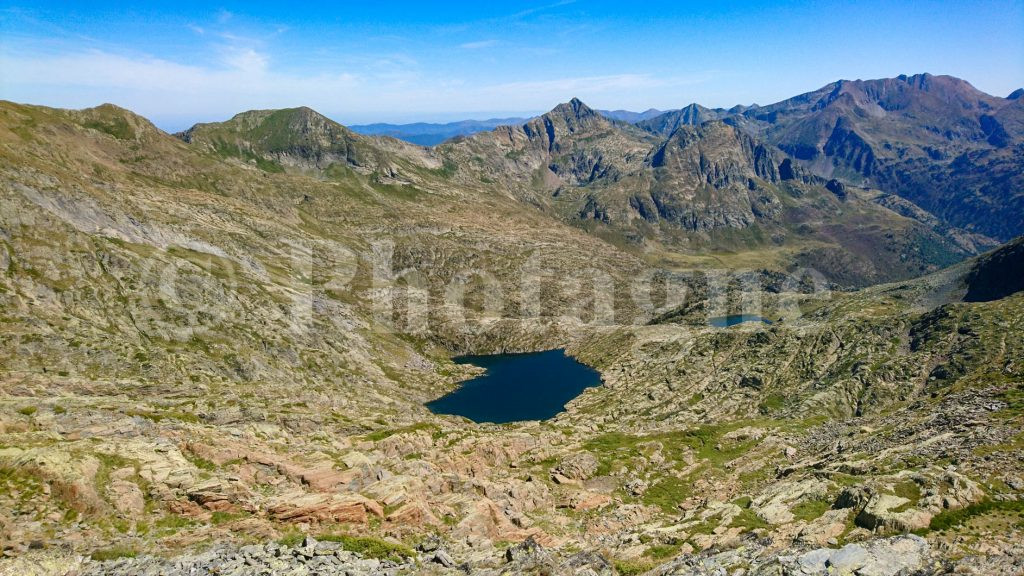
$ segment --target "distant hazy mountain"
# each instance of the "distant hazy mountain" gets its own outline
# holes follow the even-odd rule
[[[653,133],[668,136],[681,125],[696,126],[707,121],[720,119],[731,113],[724,109],[709,109],[695,103],[678,110],[669,111],[659,115],[636,122],[638,127]]]
[[[493,129],[501,125],[512,125],[525,123],[527,118],[496,118],[484,120],[465,120],[447,123],[419,123],[401,124],[377,123],[362,125],[353,125],[348,127],[353,131],[365,135],[377,135],[393,137],[424,146],[433,146],[456,136],[473,134],[479,132]]]
[[[610,119],[622,121],[633,124],[641,121],[650,119],[666,113],[666,111],[651,108],[642,112],[637,112],[626,110],[597,110],[598,113]]]
[[[354,132],[365,135],[388,136],[423,146],[433,146],[457,136],[466,136],[485,131],[504,125],[521,125],[529,121],[529,118],[511,117],[507,118],[495,118],[484,120],[464,120],[446,123],[432,123],[422,122],[403,124],[377,123],[347,126]],[[598,111],[604,117],[633,124],[663,115],[667,112],[652,108],[642,112],[635,112],[626,110]]]

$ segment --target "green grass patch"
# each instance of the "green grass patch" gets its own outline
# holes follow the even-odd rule
[[[275,173],[283,173],[285,170],[281,165],[275,162],[258,155],[248,148],[244,148],[238,145],[233,145],[219,139],[215,139],[212,143],[216,154],[223,158],[237,158],[247,162],[251,161],[260,169],[266,172]]]
[[[785,407],[786,397],[780,394],[768,394],[759,405],[759,411],[763,414],[768,414],[779,411]]]
[[[657,560],[664,560],[675,557],[680,552],[681,545],[677,544],[658,544],[650,547],[644,552],[644,556],[650,558]]]
[[[118,139],[125,140],[134,139],[136,134],[125,118],[117,116],[113,116],[100,120],[93,120],[82,123],[84,127],[96,130],[112,136]]]
[[[680,468],[688,455],[692,454],[707,461],[716,468],[722,468],[724,464],[743,455],[755,445],[757,441],[749,440],[736,443],[722,442],[720,437],[728,431],[744,426],[743,422],[735,422],[728,425],[708,425],[684,430],[667,432],[641,436],[635,436],[617,432],[610,432],[596,437],[585,443],[584,447],[599,457],[598,475],[608,475],[616,462],[642,455],[642,450],[650,450],[643,444],[659,443],[666,460]]]
[[[742,496],[732,501],[733,504],[738,506],[741,508],[745,509],[749,508],[752,502],[752,498],[749,496]]]
[[[101,464],[96,474],[94,482],[97,487],[107,487],[110,483],[110,476],[112,471],[124,468],[135,468],[134,462],[119,455],[97,452],[93,454]]]
[[[1008,404],[1007,409],[1000,411],[1015,415],[1024,412],[1024,384],[1020,384],[1015,388],[1007,389],[1002,395],[1003,400]]]
[[[18,413],[27,416],[31,416],[35,414],[39,409],[35,406],[26,406],[18,409]]]
[[[822,499],[808,499],[798,503],[790,510],[795,519],[809,522],[818,518],[831,508],[831,503]]]
[[[679,511],[678,506],[691,494],[691,482],[675,477],[670,476],[661,479],[654,483],[643,495],[643,501],[645,504],[658,506],[666,513],[674,513]]]
[[[635,445],[637,441],[636,437],[617,432],[611,432],[596,437],[586,442],[583,447],[598,456],[599,462],[595,475],[604,476],[611,474],[614,462],[619,459],[637,455]]]
[[[333,534],[326,534],[315,537],[319,540],[340,543],[344,549],[364,556],[383,560],[387,559],[397,561],[415,556],[415,552],[410,548],[402,544],[378,538]]]
[[[303,541],[305,537],[305,534],[297,530],[293,530],[286,533],[276,542],[282,546],[286,546],[292,548],[299,546]]]
[[[907,502],[892,510],[894,512],[901,512],[911,508],[917,504],[921,497],[920,487],[914,482],[909,480],[899,483],[893,487],[893,493],[897,496],[908,499]]]
[[[904,481],[894,486],[894,491],[895,495],[911,500],[912,502],[916,502],[920,500],[921,496],[920,488],[916,482],[912,481]]]
[[[422,430],[429,431],[433,433],[439,431],[439,427],[433,423],[423,422],[400,428],[380,430],[368,434],[364,437],[368,440],[376,442],[397,434],[414,432]]]
[[[199,456],[192,454],[184,454],[185,458],[197,468],[201,470],[212,471],[216,470],[217,466],[213,462]]]
[[[442,167],[435,169],[430,169],[429,172],[438,176],[445,178],[449,178],[457,172],[458,168],[458,164],[452,160],[448,159],[444,159]]]
[[[375,173],[375,176],[371,176],[370,183],[374,190],[387,196],[401,200],[412,201],[419,199],[425,193],[414,185],[410,184],[389,184],[382,181],[380,176]]]
[[[748,532],[757,529],[768,528],[771,526],[761,518],[751,509],[745,508],[737,515],[733,519],[730,525],[732,527],[739,527]]]
[[[250,517],[252,515],[247,512],[236,512],[214,511],[211,516],[211,523],[215,525],[223,524]]]
[[[94,551],[90,555],[91,559],[98,562],[114,560],[122,558],[135,558],[138,552],[132,547],[124,545],[120,545]]]
[[[164,533],[175,533],[180,530],[194,526],[196,522],[187,517],[174,514],[169,514],[160,518],[153,522],[153,528]]]
[[[640,560],[614,560],[613,565],[617,573],[621,576],[634,576],[645,573],[654,568],[656,563],[650,561]]]
[[[973,518],[994,513],[1024,513],[1024,501],[997,501],[987,499],[960,509],[943,511],[933,517],[930,522],[927,531],[936,531],[947,530],[964,524]]]

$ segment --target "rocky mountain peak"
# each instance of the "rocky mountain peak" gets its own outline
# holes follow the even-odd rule
[[[606,120],[594,110],[577,98],[573,97],[569,102],[559,104],[549,112],[541,117],[563,122],[567,125],[584,125],[596,119]]]
[[[308,107],[271,110],[252,110],[240,113],[225,122],[198,124],[176,136],[189,143],[197,143],[222,155],[252,160],[260,159],[277,165],[322,169],[337,161],[356,166],[365,166],[369,156],[368,145],[363,138],[336,122]]]
[[[529,140],[533,142],[538,142],[547,148],[548,152],[555,152],[561,148],[564,140],[571,135],[592,132],[596,130],[604,130],[612,127],[612,122],[585,104],[576,97],[568,102],[560,104],[547,113],[530,121],[523,126],[523,130]]]
[[[238,120],[249,127],[280,138],[289,138],[301,135],[317,134],[329,137],[336,134],[354,137],[353,133],[345,127],[308,107],[302,107],[273,110],[261,110],[245,112],[234,117],[230,122]]]
[[[76,121],[84,127],[94,129],[122,140],[137,140],[147,135],[151,136],[163,133],[147,119],[129,110],[110,103],[105,103],[98,106],[70,112]]]
[[[306,106],[284,110],[291,114],[293,127],[310,129],[328,127],[332,129],[346,132],[350,132],[346,127],[328,118],[322,114]]]
[[[637,123],[637,126],[649,132],[656,134],[669,135],[681,126],[695,126],[707,121],[720,119],[729,113],[721,109],[712,110],[695,103],[691,103],[683,108],[667,112],[658,116]]]

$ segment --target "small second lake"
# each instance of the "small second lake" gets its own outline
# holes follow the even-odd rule
[[[709,325],[713,327],[723,328],[749,322],[768,324],[772,323],[771,321],[758,315],[750,314],[738,314],[726,316],[714,317],[709,319]]]
[[[462,383],[456,390],[425,405],[434,413],[460,415],[476,422],[504,423],[519,421],[548,419],[563,411],[566,404],[586,389],[600,384],[600,373],[566,355],[562,349],[534,353],[464,356],[455,358],[455,363],[475,365],[487,369],[485,373]]]

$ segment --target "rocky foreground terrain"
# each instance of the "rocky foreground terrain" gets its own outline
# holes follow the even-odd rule
[[[768,208],[737,224],[734,196],[718,192],[730,233],[752,233],[749,251],[692,254],[680,261],[659,242],[681,241],[667,225],[640,243],[612,243],[616,223],[591,231],[537,191],[592,192],[581,180],[583,140],[558,140],[579,128],[621,156],[602,165],[628,179],[640,178],[653,160],[632,156],[638,132],[606,133],[614,125],[572,102],[532,124],[434,150],[355,134],[309,110],[245,113],[226,125],[201,125],[175,139],[130,112],[108,106],[72,112],[2,103],[0,121],[0,574],[930,574],[937,573],[1020,574],[1024,566],[1024,309],[1022,240],[940,269],[967,253],[962,237],[930,242],[940,229],[879,205],[865,188],[842,199],[815,175],[781,179],[788,159],[722,124],[674,135],[666,156],[700,164],[723,191],[752,186],[750,198]],[[602,372],[603,386],[588,389],[553,420],[496,425],[431,414],[423,406],[475,372],[450,360],[451,354],[560,349]],[[712,328],[707,317],[754,306],[774,323]],[[657,171],[658,186],[699,186],[671,167]],[[832,272],[816,276],[795,271],[815,253]],[[722,257],[731,267],[684,272],[682,264]],[[835,254],[862,267],[844,285]],[[617,184],[592,197],[620,208]],[[690,240],[715,242],[713,220]],[[884,275],[893,282],[846,291]],[[912,262],[888,276],[887,261]],[[779,233],[777,245],[751,230]],[[812,230],[836,221],[831,237]]]

